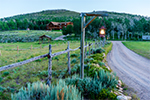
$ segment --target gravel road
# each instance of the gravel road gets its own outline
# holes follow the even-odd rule
[[[108,64],[111,68],[122,81],[127,85],[132,88],[136,91],[137,91],[137,96],[142,100],[150,100],[150,60],[139,55],[130,50],[124,46],[121,42],[122,41],[114,41],[112,42],[113,44],[112,50],[107,56],[107,60]]]

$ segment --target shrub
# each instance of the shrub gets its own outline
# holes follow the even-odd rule
[[[92,58],[95,60],[102,61],[104,59],[103,54],[94,54],[89,57]]]
[[[101,66],[105,66],[105,64],[106,63],[102,62],[97,63]]]
[[[115,100],[117,100],[117,95],[113,93],[109,92],[111,91],[107,89],[102,89],[98,95],[97,94],[97,98],[101,100],[102,99]]]
[[[101,48],[93,49],[91,49],[91,53],[92,51],[93,50],[93,54],[100,53],[106,52],[105,51],[104,49],[100,47]]]
[[[58,85],[51,85],[50,87],[47,85],[40,82],[32,83],[33,84],[28,83],[27,88],[23,88],[23,86],[19,91],[19,92],[15,94],[11,94],[11,99],[14,100],[21,100],[19,99],[24,100],[61,100],[59,99],[64,100],[81,100],[81,94],[76,87],[68,85],[70,86],[67,86],[65,82],[66,81],[64,81],[60,79],[58,83],[56,84]]]
[[[1,82],[3,78],[0,76],[0,82]]]
[[[6,76],[9,75],[9,72],[4,72],[2,76]]]
[[[73,57],[77,57],[79,55],[76,54],[72,54],[69,56]]]
[[[77,61],[76,57],[75,59],[74,57],[71,62],[72,63],[76,63]]]
[[[60,59],[57,57],[53,58],[58,61]]]
[[[95,60],[92,58],[85,58],[84,62],[86,63],[90,63],[88,62]]]
[[[102,53],[106,51],[100,47],[101,48],[96,49],[96,53]]]
[[[67,77],[66,82],[68,85],[72,85],[76,86],[79,90],[80,91],[85,94],[89,96],[90,98],[93,94],[94,95],[92,99],[96,97],[96,95],[98,95],[102,89],[107,89],[107,88],[111,89],[116,87],[114,86],[116,86],[118,81],[116,79],[113,74],[112,74],[108,72],[103,71],[105,70],[100,70],[99,73],[95,73],[95,77],[93,78],[86,77],[83,79],[76,77],[75,77],[71,79],[72,78],[68,78]]]

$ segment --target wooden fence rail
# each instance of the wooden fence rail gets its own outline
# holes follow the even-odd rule
[[[32,62],[39,59],[46,57],[50,58],[49,59],[48,70],[48,79],[47,84],[50,85],[51,84],[52,74],[52,57],[53,57],[63,54],[68,53],[68,73],[71,74],[70,59],[70,51],[75,51],[79,49],[81,49],[81,47],[78,47],[74,49],[70,49],[69,41],[68,40],[68,45],[66,50],[64,51],[62,51],[52,54],[52,50],[51,46],[52,46],[50,43],[49,48],[49,53],[35,57],[30,59],[26,60],[16,63],[8,65],[1,67],[0,68],[0,72],[5,70],[9,70],[8,69],[16,67],[22,65],[26,64],[30,62]],[[91,46],[92,46],[92,50],[93,48],[94,43],[93,45],[93,43],[89,43],[89,44],[86,43],[85,47],[84,45],[85,51],[85,56],[86,58],[87,48],[88,46],[89,48],[89,56],[91,54],[90,47]],[[99,47],[101,45],[98,46],[96,41],[95,40],[95,48]],[[93,53],[93,49],[92,51],[92,53]]]

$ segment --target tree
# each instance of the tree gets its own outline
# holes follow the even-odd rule
[[[65,27],[63,25],[62,31],[63,35],[67,35],[67,32]]]
[[[4,30],[9,30],[9,28],[6,22],[4,22]]]
[[[68,27],[64,27],[62,28],[63,34],[63,35],[72,34],[73,32],[73,26],[71,25],[66,26]]]
[[[0,21],[0,30],[4,30],[3,22]]]

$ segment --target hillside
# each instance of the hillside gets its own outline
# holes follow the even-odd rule
[[[110,15],[107,17],[105,17],[103,23],[101,23],[101,20],[103,20],[99,17],[97,18],[87,27],[86,32],[88,36],[96,38],[98,35],[98,31],[100,27],[100,26],[104,25],[107,29],[106,32],[108,40],[109,39],[119,39],[124,40],[122,39],[136,40],[140,40],[142,36],[142,34],[150,34],[150,17],[143,16],[130,14],[126,13],[111,12],[105,11],[95,11],[98,12],[103,13],[107,13]],[[14,16],[1,19],[0,24],[0,30],[4,31],[7,30],[24,30],[28,28],[29,28],[32,30],[46,30],[46,24],[47,24],[52,21],[61,22],[73,21],[74,25],[73,31],[76,36],[79,35],[80,35],[81,22],[80,13],[63,9],[59,9],[57,10],[46,10],[44,11],[31,13],[19,15]],[[90,17],[87,17],[86,20],[90,19]]]
[[[30,19],[28,20],[32,19],[36,19],[43,20],[47,19],[47,20],[51,19],[55,17],[71,17],[69,18],[74,17],[79,17],[79,13],[77,12],[67,10],[63,9],[59,9],[55,10],[45,10],[38,12],[23,14],[22,14],[10,17],[2,18],[1,17],[0,21],[8,21],[12,19],[12,20],[15,19],[21,19],[19,20]]]

